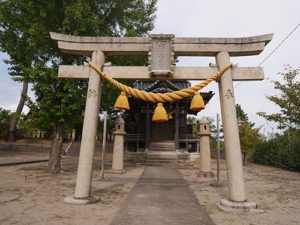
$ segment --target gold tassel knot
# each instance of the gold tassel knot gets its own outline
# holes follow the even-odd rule
[[[155,122],[164,122],[168,121],[168,114],[166,112],[165,108],[164,108],[162,103],[158,103],[153,114],[152,121]]]
[[[199,92],[196,92],[195,91],[194,96],[191,102],[190,109],[190,110],[195,111],[200,111],[204,109],[205,109],[205,104],[203,99]]]
[[[118,97],[114,106],[115,108],[123,110],[130,110],[130,108],[127,97],[125,92],[121,92],[120,96]]]

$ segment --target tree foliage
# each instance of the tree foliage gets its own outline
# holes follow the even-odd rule
[[[300,172],[300,147],[299,149],[300,143],[300,130],[289,130],[291,131],[286,130],[283,134],[275,134],[275,136],[268,140],[265,140],[259,144],[256,148],[255,152],[253,153],[252,158],[253,162],[265,165],[273,166],[289,170],[296,171]]]
[[[262,138],[262,137],[259,132],[261,130],[258,128],[254,128],[255,124],[250,122],[248,118],[248,116],[241,107],[241,105],[237,104],[236,105],[237,118],[238,122],[239,136],[240,140],[241,150],[244,156],[244,164],[246,161],[246,156],[251,153],[255,151],[257,145],[261,142]]]
[[[210,137],[210,148],[213,149],[217,149],[217,128],[215,124],[214,125],[215,120],[211,117],[207,117],[209,124],[211,134]],[[199,119],[196,117],[192,116],[188,116],[187,119],[187,124],[191,124],[193,127],[193,132],[196,134],[200,134],[200,119]],[[224,129],[220,128],[220,146],[221,150],[224,150],[224,143],[223,130]]]
[[[82,64],[84,60],[89,60],[88,58],[75,56],[65,55],[58,50],[57,44],[53,42],[50,38],[49,32],[56,32],[69,35],[92,36],[143,36],[153,29],[153,25],[156,0],[151,0],[147,1],[141,0],[67,0],[55,1],[33,0],[1,0],[1,12],[5,12],[5,17],[0,22],[1,35],[7,35],[0,38],[11,40],[11,46],[16,45],[17,49],[20,43],[20,50],[18,50],[18,58],[28,58],[28,63],[22,67],[16,63],[16,69],[22,68],[26,72],[33,84],[33,90],[35,91],[36,101],[29,101],[29,105],[34,113],[32,114],[35,120],[39,125],[44,127],[54,126],[54,130],[61,134],[65,124],[69,125],[79,120],[86,93],[86,82],[61,80],[57,78],[57,69],[59,64]],[[144,64],[146,60],[142,58],[111,58],[107,58],[114,64],[122,64],[138,62]],[[102,101],[108,105],[112,105],[111,96],[116,94],[116,89],[111,89],[109,85],[105,85],[103,89],[103,96]],[[52,146],[56,146],[59,150],[57,154],[61,151],[61,145],[53,142]],[[59,168],[59,160],[57,157],[57,166],[54,172],[58,172]],[[1,50],[6,46],[2,45]],[[15,58],[10,57],[11,61]],[[61,140],[60,137],[55,140]],[[58,136],[54,133],[54,137]]]
[[[276,104],[280,108],[280,112],[278,113],[269,114],[269,115],[264,112],[260,112],[257,114],[270,121],[278,122],[278,128],[281,129],[291,128],[300,129],[300,87],[299,76],[300,68],[294,69],[288,65],[284,68],[285,72],[278,73],[284,81],[282,84],[280,81],[273,81],[274,85],[274,89],[280,91],[280,94],[272,96],[267,96],[268,99]]]
[[[12,116],[12,113],[8,110],[7,110],[0,108],[0,128],[1,126],[0,133],[0,138],[7,139],[9,134],[9,122]]]
[[[279,91],[279,95],[269,96],[267,98],[281,108],[279,113],[268,114],[265,112],[261,112],[257,113],[269,121],[277,122],[278,128],[284,130],[282,134],[276,134],[269,139],[264,141],[258,145],[252,157],[253,161],[261,164],[274,166],[289,170],[300,171],[300,114],[300,90],[299,73],[300,69],[294,69],[288,65],[284,67],[284,72],[277,73],[279,74],[283,81],[273,81],[275,89]]]

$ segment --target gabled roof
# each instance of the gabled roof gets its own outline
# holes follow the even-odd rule
[[[140,89],[138,90],[143,90],[148,92],[159,93],[164,93],[169,92],[178,91],[182,89],[188,88],[191,86],[190,82],[186,81],[177,81],[161,80],[157,80],[155,81],[137,81],[133,83],[133,88]]]

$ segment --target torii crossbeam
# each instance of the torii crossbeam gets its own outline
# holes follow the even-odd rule
[[[266,45],[272,40],[273,34],[268,34],[259,36],[239,38],[178,38],[170,34],[158,34],[147,37],[82,37],[66,35],[55,33],[50,33],[52,39],[57,42],[60,50],[68,54],[92,56],[92,63],[113,78],[121,80],[153,80],[157,79],[178,80],[204,80],[231,62],[229,57],[257,55],[261,53]],[[224,73],[218,83],[223,124],[229,189],[229,200],[222,200],[219,204],[221,208],[226,208],[256,209],[256,204],[252,202],[247,202],[243,174],[241,151],[236,114],[233,81],[264,80],[263,67],[240,67],[234,66]],[[79,66],[61,65],[59,69],[58,76],[65,79],[88,79],[89,82],[85,114],[84,123],[75,193],[73,197],[64,200],[70,203],[89,203],[97,201],[97,197],[90,196],[90,191],[92,175],[92,168],[100,100],[101,94],[100,76],[88,65]],[[104,65],[105,56],[148,56],[150,66],[114,66]],[[217,63],[208,67],[180,67],[174,66],[174,56],[208,56],[215,57]]]

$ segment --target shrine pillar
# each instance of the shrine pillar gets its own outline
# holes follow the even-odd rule
[[[79,161],[78,168],[76,184],[75,193],[74,197],[67,197],[65,200],[66,203],[77,204],[87,204],[99,202],[99,198],[95,196],[90,196],[90,192],[92,179],[93,165],[94,154],[96,138],[99,113],[99,108],[101,96],[101,80],[99,74],[94,70],[90,73],[88,85],[88,89],[86,101],[84,122],[83,124],[82,139],[80,149]],[[92,63],[99,68],[103,66],[105,58],[103,52],[99,51],[95,51],[92,55]]]
[[[221,76],[219,83],[219,91],[221,108],[222,116],[222,120],[224,132],[224,138],[226,158],[227,167],[227,171],[229,190],[229,200],[236,202],[242,202],[246,201],[246,197],[244,179],[243,172],[242,159],[239,136],[238,126],[236,112],[234,93],[233,83],[232,78],[231,67]],[[216,55],[216,63],[220,69],[229,64],[230,62],[230,57],[228,52],[221,52]]]
[[[179,143],[179,115],[178,106],[177,104],[177,109],[175,113],[175,138],[174,136],[175,142],[175,150],[178,151],[180,150]]]
[[[145,145],[145,151],[148,152],[149,152],[150,140],[150,128],[151,130],[150,125],[150,113],[149,104],[147,104],[146,119],[146,130]]]

